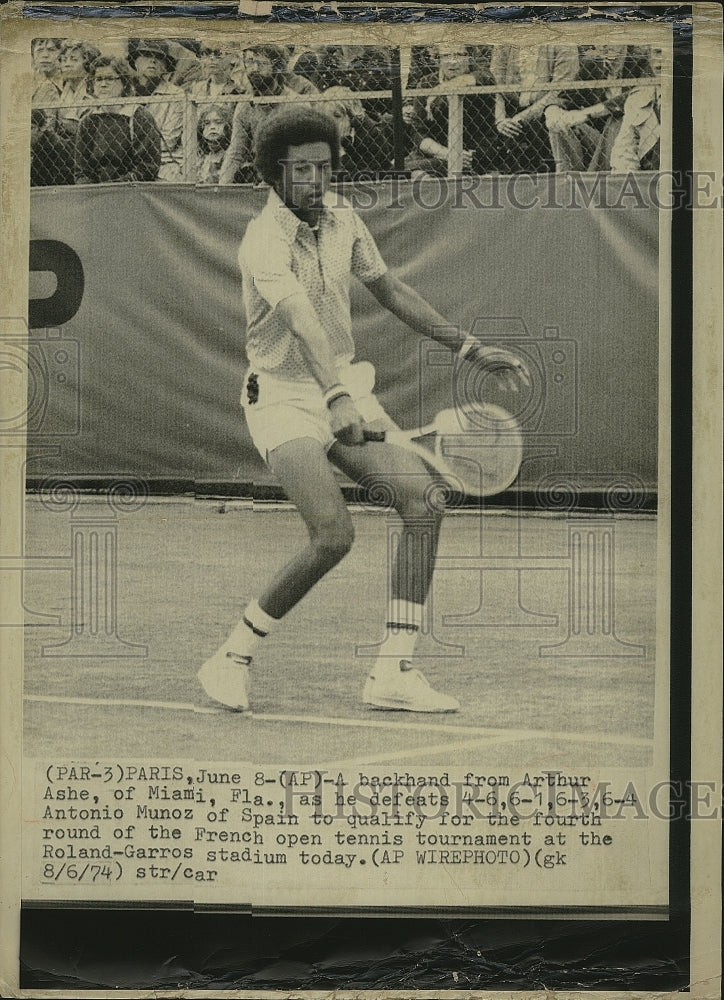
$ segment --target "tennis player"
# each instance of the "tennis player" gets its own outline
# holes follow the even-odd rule
[[[433,338],[471,362],[492,371],[510,385],[530,381],[523,363],[509,351],[485,346],[470,338],[461,345],[451,324],[410,287],[390,273],[364,223],[348,203],[328,192],[332,172],[339,166],[339,139],[334,119],[310,108],[277,110],[262,123],[256,139],[256,166],[271,189],[264,209],[249,223],[239,251],[247,325],[247,352],[250,363],[241,396],[252,440],[305,522],[310,539],[248,605],[228,638],[200,669],[198,677],[208,697],[233,710],[248,710],[249,667],[258,647],[308,591],[350,551],[354,536],[353,524],[331,466],[335,466],[355,482],[384,482],[403,524],[392,575],[385,639],[363,690],[363,702],[374,708],[428,713],[457,711],[458,700],[435,690],[411,663],[433,572],[442,515],[427,499],[433,478],[423,461],[398,445],[364,440],[364,428],[396,428],[374,395],[369,363],[354,364],[349,292],[350,274],[365,284],[379,303],[421,336]]]

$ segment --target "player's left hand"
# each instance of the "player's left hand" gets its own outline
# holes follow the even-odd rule
[[[530,373],[525,363],[514,353],[505,349],[480,343],[474,343],[461,355],[465,361],[498,378],[504,387],[518,393],[520,383],[527,387],[531,384]]]

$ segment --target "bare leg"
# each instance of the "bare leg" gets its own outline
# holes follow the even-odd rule
[[[301,438],[281,445],[270,453],[268,459],[270,467],[280,482],[288,498],[296,507],[304,521],[309,534],[309,544],[278,572],[259,598],[259,606],[273,618],[279,619],[298,603],[315,584],[349,552],[354,539],[354,530],[350,516],[323,447],[312,438]]]
[[[198,677],[207,695],[215,701],[235,710],[246,710],[249,704],[248,687],[248,669],[256,644],[269,630],[274,620],[282,618],[350,549],[354,535],[351,519],[322,445],[312,438],[302,438],[281,445],[270,454],[268,463],[279,479],[288,497],[297,507],[309,531],[309,544],[278,573],[257,601],[248,606],[242,619],[222,646],[201,667]]]
[[[269,455],[269,464],[302,517],[309,533],[309,544],[278,573],[257,601],[255,612],[268,620],[281,618],[350,550],[354,535],[351,519],[329,463],[329,459],[353,479],[370,487],[375,483],[386,492],[403,520],[402,535],[392,567],[392,615],[398,610],[405,612],[403,617],[389,617],[385,652],[380,654],[365,684],[362,701],[375,708],[421,712],[446,712],[459,710],[458,700],[434,690],[419,671],[410,665],[424,602],[427,596],[433,572],[442,515],[430,502],[430,488],[435,484],[424,463],[406,451],[384,443],[371,443],[355,448],[335,444],[327,457],[321,445],[309,437],[281,445]],[[245,618],[222,648],[202,666],[198,676],[209,697],[229,707],[244,710],[248,705],[246,670],[251,660],[252,638],[264,633],[254,628],[252,621]],[[414,622],[408,617],[411,608],[421,615]]]
[[[391,570],[391,602],[385,639],[379,646],[376,660],[363,689],[363,702],[374,708],[418,712],[455,712],[461,707],[455,698],[435,690],[412,664],[416,639],[422,617],[422,610],[431,584],[442,518],[442,495],[431,496],[435,481],[422,460],[404,449],[385,443],[369,443],[356,448],[334,444],[328,457],[351,478],[386,495],[402,519],[402,532]]]
[[[425,464],[416,456],[406,450],[387,443],[369,442],[361,447],[350,447],[335,443],[328,456],[349,478],[372,489],[376,486],[390,498],[391,505],[395,507],[403,522],[402,534],[391,570],[391,597],[421,605],[425,602],[432,578],[442,519],[442,510],[436,510],[430,499],[430,490],[434,481]]]

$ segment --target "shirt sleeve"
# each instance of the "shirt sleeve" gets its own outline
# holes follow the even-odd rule
[[[575,80],[578,74],[580,64],[578,50],[576,46],[553,46],[553,63],[551,77],[551,82],[562,82]]]
[[[248,102],[238,102],[233,115],[230,142],[221,167],[219,184],[231,184],[235,182],[237,172],[242,165],[251,159],[251,129]]]
[[[376,280],[386,273],[388,269],[378,249],[372,236],[361,218],[352,210],[350,214],[353,220],[354,232],[354,240],[352,249],[351,268],[351,273],[362,282],[368,284]]]
[[[284,299],[298,292],[304,292],[303,287],[291,269],[289,246],[282,236],[266,232],[261,235],[251,222],[239,250],[239,263],[243,281],[253,284],[257,292],[273,309]]]
[[[490,69],[496,83],[502,84],[508,81],[506,76],[510,46],[502,44],[495,44],[493,48],[490,64]]]

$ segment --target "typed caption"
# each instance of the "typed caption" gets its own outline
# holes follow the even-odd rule
[[[654,857],[665,857],[666,826],[678,801],[667,783],[647,784],[645,772],[614,777],[542,767],[483,774],[481,768],[396,770],[379,773],[178,762],[59,762],[36,762],[33,789],[26,798],[24,844],[25,898],[54,900],[68,898],[188,899],[279,906],[325,901],[329,905],[387,905],[391,895],[416,905],[444,905],[521,905],[543,894],[561,904],[580,904],[592,877],[607,905],[654,905],[663,901],[666,865],[653,864]],[[699,814],[716,813],[712,790],[697,790]]]

